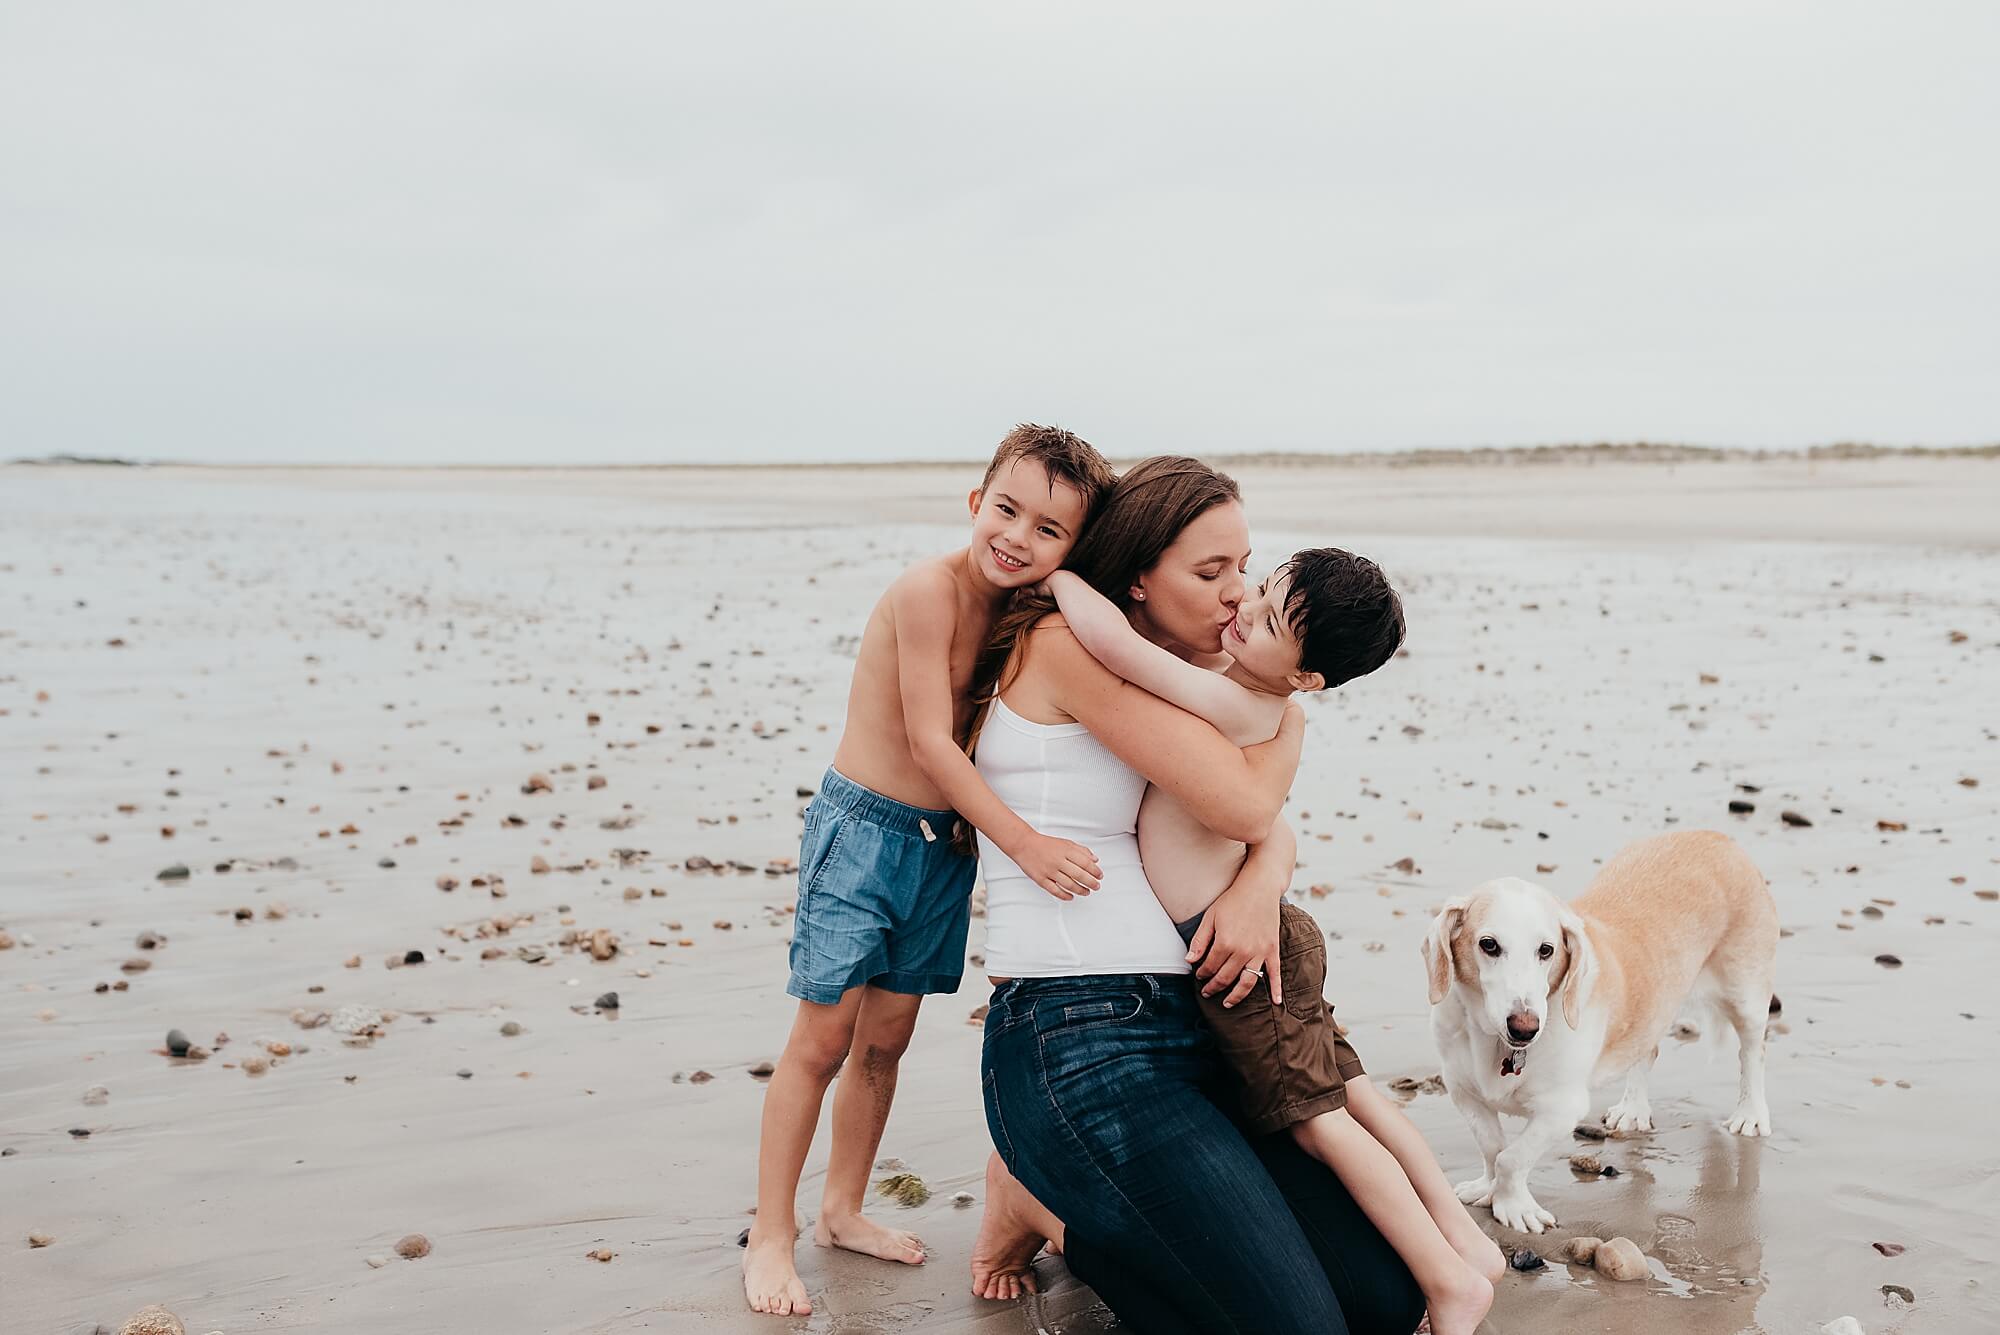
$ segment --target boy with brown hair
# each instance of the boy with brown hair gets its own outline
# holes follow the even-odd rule
[[[743,1258],[745,1297],[753,1311],[789,1316],[813,1310],[794,1263],[797,1187],[829,1084],[853,1050],[858,1059],[834,1098],[831,1155],[814,1241],[910,1265],[926,1259],[919,1239],[864,1218],[860,1207],[923,994],[957,991],[964,964],[976,861],[952,848],[956,820],[968,820],[1063,899],[1096,889],[1100,869],[1092,852],[1076,842],[1040,835],[992,794],[957,741],[970,717],[967,687],[995,616],[1014,591],[1039,583],[1060,567],[1113,479],[1112,469],[1091,446],[1067,430],[1024,423],[1005,435],[968,503],[973,530],[967,547],[919,563],[900,575],[870,614],[857,655],[843,736],[804,823],[788,992],[799,1000],[795,1022],[765,1095],[759,1158],[758,1208]]]

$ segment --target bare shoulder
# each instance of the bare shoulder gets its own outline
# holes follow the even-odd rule
[[[906,569],[893,581],[883,599],[893,619],[899,623],[916,622],[937,626],[951,626],[956,619],[958,603],[957,592],[948,557],[934,557],[919,562]]]

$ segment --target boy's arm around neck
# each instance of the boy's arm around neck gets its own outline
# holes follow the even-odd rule
[[[1117,606],[1072,571],[1056,571],[1046,583],[1077,640],[1095,659],[1121,678],[1201,718],[1228,737],[1234,738],[1257,728],[1250,691],[1216,672],[1188,662],[1142,636]]]
[[[948,575],[924,573],[899,582],[890,595],[895,626],[898,681],[905,731],[913,760],[944,795],[958,815],[983,833],[1048,891],[1066,900],[1074,889],[1095,890],[1100,869],[1094,855],[1078,844],[1042,836],[996,796],[954,738],[955,707],[950,672],[950,652],[956,596]]]

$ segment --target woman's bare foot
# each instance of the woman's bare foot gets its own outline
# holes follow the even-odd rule
[[[1052,1252],[1062,1252],[1063,1226],[1014,1178],[996,1154],[990,1155],[986,1171],[987,1201],[971,1259],[971,1293],[980,1298],[1009,1302],[1037,1289],[1031,1262],[1046,1244]]]
[[[857,1212],[832,1215],[822,1213],[815,1224],[814,1238],[817,1245],[837,1247],[885,1260],[912,1265],[923,1265],[927,1256],[923,1242],[912,1234],[880,1225]]]
[[[779,1235],[760,1236],[753,1226],[742,1260],[745,1295],[752,1312],[785,1316],[810,1314],[812,1306],[804,1286],[797,1274],[793,1257],[793,1237]]]
[[[1446,1291],[1425,1293],[1432,1335],[1473,1335],[1494,1302],[1494,1285],[1484,1276],[1468,1266]]]

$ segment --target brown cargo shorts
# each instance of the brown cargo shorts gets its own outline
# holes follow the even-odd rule
[[[1346,1105],[1346,1081],[1365,1072],[1357,1053],[1336,1030],[1331,1007],[1325,1000],[1326,940],[1308,912],[1287,902],[1281,905],[1280,954],[1284,1004],[1273,1006],[1268,987],[1260,983],[1234,1008],[1223,1007],[1224,993],[1200,999],[1203,1015],[1226,1062],[1239,1077],[1247,1131],[1266,1135]]]

